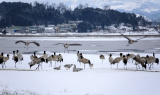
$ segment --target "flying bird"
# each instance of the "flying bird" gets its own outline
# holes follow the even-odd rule
[[[31,43],[32,43],[38,46],[39,48],[40,44],[37,42],[33,41],[29,42],[28,41],[18,40],[20,41],[16,41],[15,44],[20,43],[24,43],[25,45],[24,49],[27,45],[27,49],[28,49],[28,45]]]
[[[120,34],[128,40],[128,45],[127,46],[129,46],[129,45],[135,43],[136,41],[137,43],[139,39],[140,40],[147,37],[148,36],[145,36],[141,38],[135,40],[131,39],[125,35],[122,34]]]
[[[68,47],[71,46],[81,46],[81,44],[74,43],[74,44],[62,43],[58,43],[53,45],[57,45],[62,44],[64,47],[64,53],[65,53],[66,48],[69,54],[69,52]]]

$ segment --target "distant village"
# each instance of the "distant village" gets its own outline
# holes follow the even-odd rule
[[[78,33],[77,25],[83,21],[70,21],[66,24],[59,24],[55,26],[56,25],[51,25],[43,26],[45,25],[33,26],[16,26],[12,25],[11,27],[6,27],[6,29],[2,29],[1,32],[2,34],[7,34],[7,33],[14,34],[18,33],[23,34],[29,34],[46,33]],[[110,33],[125,32],[123,31],[128,32],[133,32],[132,25],[128,24],[124,26],[123,22],[121,25],[117,27],[116,25],[109,26],[105,26],[104,30],[103,28],[102,30],[101,26],[97,26],[95,30],[91,31],[87,31],[90,32],[101,32]],[[154,23],[151,25],[149,25],[145,27],[142,26],[140,22],[139,21],[139,25],[134,32],[156,32],[160,33],[160,24],[158,23]],[[2,33],[5,30],[6,33]]]
[[[7,33],[12,33],[10,34],[19,33],[23,33],[21,34],[25,33],[29,33],[33,34],[40,33],[61,33],[74,32],[78,32],[77,29],[78,22],[79,23],[82,21],[71,21],[67,24],[59,24],[55,26],[56,25],[48,25],[46,28],[44,25],[34,26],[14,26],[14,25],[10,27],[8,27],[5,29]]]

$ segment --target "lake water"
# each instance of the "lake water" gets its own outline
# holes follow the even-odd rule
[[[1,37],[0,40],[0,52],[4,52],[5,54],[14,52],[12,51],[14,50],[18,50],[21,52],[19,53],[28,54],[33,54],[34,51],[41,52],[45,50],[46,51],[51,53],[56,52],[60,53],[65,51],[63,45],[55,45],[53,44],[62,43],[67,43],[71,44],[75,43],[82,44],[81,46],[70,46],[69,48],[69,52],[71,53],[75,53],[78,51],[83,52],[81,53],[96,54],[98,53],[101,54],[113,52],[127,52],[146,53],[151,53],[155,52],[156,53],[160,53],[160,38],[147,38],[139,41],[139,42],[129,45],[131,46],[125,46],[129,43],[128,42],[125,38],[100,38],[96,37],[86,38],[77,38],[73,37],[67,38],[63,37],[58,38],[48,37],[21,37]],[[38,47],[35,45],[31,43],[28,48],[28,49],[23,47],[26,46],[22,43],[15,44],[15,42],[18,40],[37,41],[39,44],[40,42],[40,47]],[[137,39],[136,37],[135,39]],[[66,52],[67,54],[67,51]]]

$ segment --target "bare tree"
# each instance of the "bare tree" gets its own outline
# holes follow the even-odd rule
[[[85,5],[81,4],[79,4],[78,8],[81,9],[82,9],[86,8],[90,5],[86,3]]]
[[[108,5],[106,5],[102,8],[105,10],[109,10],[110,8],[110,6]]]
[[[67,10],[69,9],[68,6],[63,3],[59,3],[58,8],[57,6],[57,10],[60,10],[61,13],[63,13]]]
[[[78,7],[78,9],[83,9],[83,5],[81,4],[79,4]]]

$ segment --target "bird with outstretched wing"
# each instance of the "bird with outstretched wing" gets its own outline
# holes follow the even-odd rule
[[[135,40],[131,39],[125,35],[122,34],[120,34],[128,40],[128,45],[127,46],[129,46],[129,45],[135,43],[136,41],[137,43],[139,39],[140,40],[147,37],[148,36],[145,36],[141,38]]]
[[[71,46],[81,46],[81,44],[74,43],[74,44],[62,43],[58,43],[53,45],[58,45],[62,44],[64,47],[64,53],[65,53],[66,48],[69,54],[69,52],[68,47]]]
[[[32,43],[38,46],[39,48],[40,44],[38,42],[32,41],[28,42],[30,41],[27,41],[19,40],[15,42],[15,44],[20,43],[24,43],[25,45],[26,46],[27,46],[27,50],[28,49],[28,45],[31,43]],[[25,48],[25,47],[24,47],[24,48]]]

